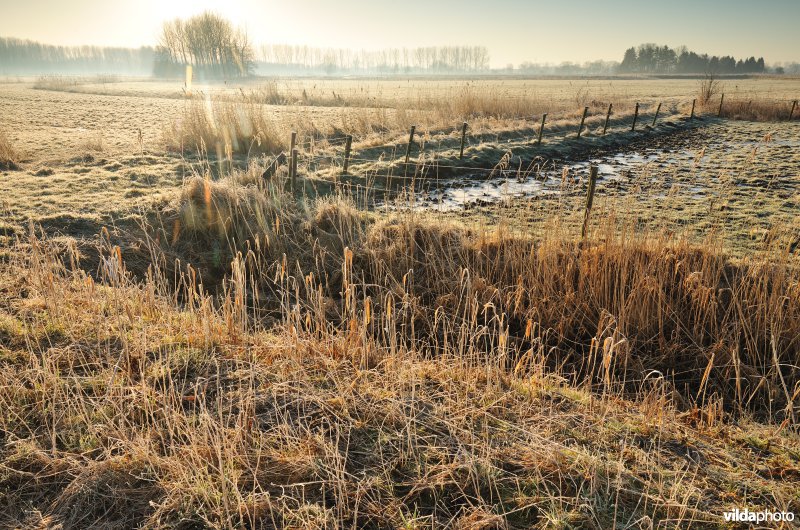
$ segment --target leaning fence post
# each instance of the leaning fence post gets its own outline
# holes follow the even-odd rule
[[[548,115],[549,114],[545,113],[542,115],[542,119],[538,135],[537,145],[541,145],[543,132],[544,127],[546,119]]]
[[[343,165],[342,174],[347,174],[351,149],[352,140],[352,136],[348,135],[346,138],[345,151]]]
[[[724,93],[722,93],[718,112],[718,117],[721,117],[722,115],[723,106],[724,98]]]
[[[693,99],[692,104],[691,112],[690,115],[690,119],[694,119],[696,102],[696,99]]]
[[[590,173],[587,194],[587,198],[582,233],[582,239],[586,238],[588,230],[588,226],[591,208],[593,203],[593,199],[595,192],[598,169],[596,165],[590,165]]]
[[[584,109],[580,124],[579,129],[577,133],[577,138],[580,138],[581,134],[584,124],[589,108],[587,105]]]
[[[612,110],[612,103],[610,103],[608,109],[607,114],[604,125],[603,132],[602,134],[605,135],[606,133],[610,118],[610,117]]]
[[[462,129],[460,151],[459,160],[463,159],[463,155],[464,151],[466,134],[468,125],[467,122],[463,122],[462,127]]]
[[[656,123],[657,118],[662,104],[660,103],[659,103],[656,110],[651,127],[654,127]]]
[[[791,121],[793,117],[794,111],[797,105],[797,100],[794,100],[792,104],[792,105],[789,116],[789,121]]]
[[[637,122],[639,110],[639,103],[637,102],[635,106],[635,111],[632,126],[631,131],[635,131],[635,127]]]

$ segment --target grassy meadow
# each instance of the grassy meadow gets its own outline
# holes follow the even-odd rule
[[[800,512],[800,109],[788,120],[800,79],[767,76],[726,80],[704,101],[702,79],[281,79],[202,85],[120,78],[50,77],[0,80],[0,528],[395,528],[399,529],[654,528],[724,528],[723,512],[736,509]],[[587,210],[589,163],[601,167],[591,210]],[[280,154],[288,154],[296,131],[296,174]],[[346,137],[353,139],[346,172],[344,168]]]

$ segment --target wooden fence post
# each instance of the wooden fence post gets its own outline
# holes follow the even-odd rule
[[[598,169],[596,165],[590,165],[590,173],[587,193],[587,197],[584,220],[582,230],[582,239],[585,239],[587,235],[591,208],[593,203],[593,199],[595,192]]]
[[[584,109],[580,124],[579,129],[577,133],[577,138],[580,138],[582,130],[584,126],[584,124],[589,108],[587,105]]]
[[[653,127],[655,126],[658,115],[659,114],[662,103],[659,103],[656,110],[651,127]]]
[[[639,107],[639,103],[637,102],[635,106],[635,111],[632,126],[631,131],[635,131],[635,128],[638,117]]]
[[[612,110],[612,103],[610,103],[608,109],[607,114],[604,125],[603,132],[602,134],[605,135],[606,133],[610,118],[610,117]]]
[[[694,119],[695,115],[695,113],[696,99],[693,99],[692,104],[691,112],[690,115],[690,119]]]
[[[291,188],[293,192],[297,189],[296,183],[297,179],[297,169],[298,155],[298,151],[296,148],[292,150],[291,167]]]
[[[294,177],[293,173],[295,153],[296,149],[296,144],[297,132],[291,131],[290,148],[289,152],[291,157],[289,163],[289,177],[293,187],[294,185]]]
[[[416,125],[412,125],[410,129],[410,134],[409,139],[405,156],[405,164],[407,165],[409,161],[410,153],[414,138]]]
[[[793,117],[794,111],[797,105],[798,101],[796,100],[794,100],[790,111],[789,117],[789,121],[791,121]]]
[[[549,114],[545,113],[542,115],[542,119],[539,132],[538,131],[538,136],[537,145],[541,145],[543,132],[544,127],[546,119],[548,115]]]
[[[723,108],[724,97],[724,93],[722,93],[718,112],[718,117],[721,117]]]
[[[464,151],[466,134],[468,125],[467,122],[463,122],[462,127],[462,129],[460,151],[459,160],[463,159],[463,155]]]
[[[416,126],[412,125],[410,129],[410,134],[406,152],[405,157],[404,172],[404,176],[407,176],[408,172],[408,166],[410,155],[412,145],[415,133]]]
[[[348,135],[346,138],[345,151],[343,165],[342,174],[347,174],[351,149],[352,140],[352,136]]]

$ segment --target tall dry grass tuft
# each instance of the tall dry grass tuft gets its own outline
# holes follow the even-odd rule
[[[230,271],[231,262],[239,255],[254,259],[266,267],[271,266],[283,256],[290,255],[297,263],[307,267],[315,258],[328,259],[324,254],[340,256],[346,246],[351,245],[361,237],[365,216],[348,203],[337,198],[320,198],[308,208],[298,206],[293,197],[284,192],[285,172],[277,174],[269,183],[261,182],[259,176],[237,171],[227,178],[213,182],[209,177],[196,176],[188,180],[174,208],[162,213],[154,223],[158,228],[153,236],[162,244],[149,252],[154,261],[161,261],[160,254],[165,252],[169,262],[178,259],[193,266],[210,290],[215,288]]]
[[[186,103],[181,118],[172,123],[164,132],[164,138],[168,148],[175,150],[186,150],[217,155],[218,159],[228,158],[234,154],[263,153],[276,154],[287,147],[287,140],[272,119],[268,117],[261,105],[252,102],[216,100],[194,97]]]
[[[0,170],[14,170],[19,169],[19,164],[21,160],[21,154],[12,143],[4,130],[0,128]]]
[[[462,120],[484,117],[499,119],[507,119],[529,117],[555,111],[552,101],[544,101],[534,96],[510,95],[497,90],[480,90],[468,84],[446,97],[440,97],[420,100],[420,108],[432,108],[443,121],[457,119]]]

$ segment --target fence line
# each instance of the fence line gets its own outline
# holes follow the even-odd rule
[[[522,171],[528,174],[539,172],[547,162],[544,158],[539,164],[536,157],[527,163],[527,168],[524,163],[515,168],[498,164],[491,168],[444,164],[437,160],[435,150],[432,158],[413,161],[411,155],[412,149],[416,144],[420,149],[420,155],[426,152],[424,147],[414,140],[417,130],[417,126],[411,126],[407,142],[393,146],[395,151],[389,157],[363,158],[352,156],[351,147],[353,140],[351,135],[317,139],[313,137],[301,143],[296,143],[296,133],[292,134],[291,149],[289,153],[289,175],[293,188],[297,177],[297,161],[304,163],[306,167],[313,164],[329,163],[332,168],[342,168],[341,173],[346,175],[352,163],[386,163],[386,168],[367,169],[365,173],[376,172],[382,169],[402,168],[404,175],[389,174],[388,178],[406,180],[419,179],[420,168],[432,170],[461,170],[466,172],[505,175],[518,173]],[[586,118],[605,118],[600,136],[605,136],[607,131],[614,107],[612,102],[605,113],[589,115],[589,106],[584,107],[578,128],[575,133],[566,132],[561,138],[566,139],[572,137],[580,141]],[[459,160],[463,159],[465,148],[468,148],[468,122],[464,122],[453,130],[453,136],[460,135]],[[534,134],[529,143],[530,146],[541,146],[548,113],[541,113],[541,124],[531,126]],[[720,94],[718,108],[706,113],[706,116],[721,116],[728,105],[740,105],[746,100],[726,100],[725,94]],[[787,108],[787,120],[793,121],[798,100],[765,99],[760,97],[759,102],[765,101],[776,104],[785,104]],[[305,152],[307,148],[314,148],[319,142],[328,148],[344,145],[344,154],[335,153],[315,155]],[[629,131],[636,132],[636,125],[642,115],[639,111],[642,106],[636,101]],[[703,119],[696,114],[697,100],[692,99],[690,114],[684,115],[688,120]],[[651,104],[655,109],[650,129],[655,127],[662,106],[660,102]],[[676,102],[676,107],[688,105],[687,101]],[[407,176],[411,166],[415,167],[413,176]],[[701,107],[708,110],[710,101]],[[624,125],[621,132],[625,131]],[[405,152],[402,156],[403,147]]]

